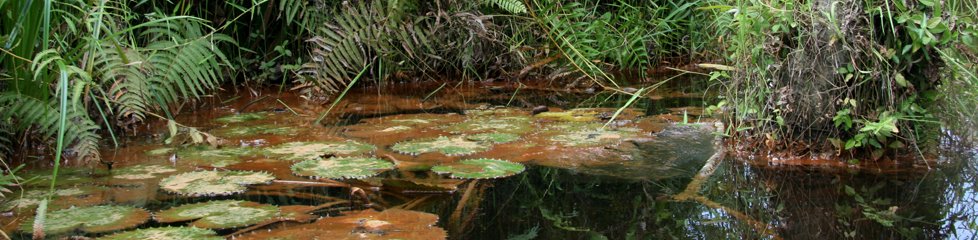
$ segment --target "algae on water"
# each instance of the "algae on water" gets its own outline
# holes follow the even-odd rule
[[[373,176],[383,171],[393,169],[394,165],[387,161],[381,159],[369,157],[334,157],[327,159],[310,159],[294,164],[291,168],[294,174],[299,176],[315,178],[346,179],[347,178],[358,179]]]
[[[270,113],[264,112],[253,112],[251,113],[237,113],[228,115],[215,119],[215,121],[223,123],[238,123],[251,121],[264,119]]]
[[[443,174],[449,174],[454,178],[479,179],[486,179],[506,177],[514,175],[522,172],[526,169],[522,164],[496,159],[481,158],[477,159],[469,159],[460,161],[456,163],[434,166],[431,170],[436,173]]]
[[[266,134],[275,135],[295,135],[299,132],[296,128],[285,126],[280,126],[268,124],[263,125],[245,126],[237,126],[221,128],[211,131],[216,135],[224,137],[243,137]]]
[[[194,220],[190,225],[196,227],[211,229],[223,229],[243,227],[267,221],[279,216],[281,211],[277,206],[239,200],[219,200],[199,203],[183,205],[164,210],[155,214],[155,218],[158,222],[165,223],[179,222],[183,221]]]
[[[216,196],[229,195],[243,192],[247,189],[246,185],[263,184],[267,184],[275,179],[271,174],[262,172],[242,171],[194,171],[171,176],[159,181],[160,188],[168,192],[188,196]]]

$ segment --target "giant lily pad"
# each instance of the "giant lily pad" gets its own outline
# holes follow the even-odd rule
[[[588,129],[561,133],[550,138],[550,140],[562,146],[575,147],[591,147],[611,145],[616,144],[625,139],[636,135],[635,132],[615,130],[597,129]]]
[[[44,233],[52,235],[57,235],[78,230],[89,233],[95,233],[115,231],[130,228],[140,225],[148,220],[150,216],[149,212],[138,208],[123,206],[101,205],[103,206],[81,207],[71,208],[48,212],[44,221]],[[24,232],[31,232],[33,226],[34,218],[24,222],[20,229]]]
[[[192,227],[162,227],[160,228],[150,228],[133,230],[114,234],[102,237],[97,239],[104,240],[224,240],[225,238],[218,236],[215,231],[207,229]]]
[[[346,155],[363,154],[377,149],[373,145],[350,140],[345,141],[323,142],[292,142],[279,145],[272,147],[267,150],[270,154],[280,155],[287,160],[303,160],[316,159],[325,154]]]
[[[271,174],[262,172],[240,171],[196,171],[175,175],[161,180],[160,187],[169,192],[189,196],[214,196],[229,195],[244,192],[247,185],[262,184],[269,184],[274,178]]]
[[[279,126],[267,124],[266,125],[244,126],[238,126],[222,128],[212,131],[214,134],[225,137],[242,137],[265,134],[278,135],[294,135],[298,133],[298,130],[292,127],[286,126]]]
[[[56,209],[60,206],[72,206],[93,205],[101,203],[105,200],[99,196],[92,195],[98,189],[88,186],[83,186],[79,187],[71,187],[58,189],[51,193],[56,197],[53,202],[49,203],[48,209]],[[47,189],[26,190],[22,195],[18,194],[11,194],[14,196],[21,196],[20,198],[9,200],[0,205],[0,210],[5,211],[26,211],[31,210],[40,204],[42,200],[47,198],[48,193]]]
[[[113,175],[112,177],[117,179],[134,180],[152,179],[157,177],[163,174],[176,172],[177,170],[172,167],[161,165],[134,165],[113,171]]]
[[[366,157],[336,157],[327,159],[310,159],[294,164],[291,168],[295,175],[314,178],[321,178],[342,179],[349,178],[358,179],[373,176],[383,171],[393,169],[394,165],[387,161],[381,159]]]
[[[523,116],[508,116],[504,117],[476,117],[470,118],[463,122],[450,125],[443,128],[444,130],[455,133],[469,133],[492,132],[499,132],[519,134],[525,133],[532,130],[531,119]]]
[[[400,209],[388,209],[381,212],[370,210],[354,212],[345,212],[343,216],[323,218],[313,223],[308,224],[296,225],[269,231],[262,231],[238,237],[237,239],[337,239],[414,239],[423,240],[446,239],[447,233],[436,225],[439,216],[433,214]]]
[[[183,205],[165,210],[160,212],[155,215],[155,219],[159,222],[164,223],[170,223],[194,220],[190,225],[196,227],[212,229],[227,229],[247,226],[263,222],[279,216],[280,212],[279,208],[275,206],[240,200],[220,200],[200,203]]]
[[[217,167],[224,167],[235,164],[240,162],[242,157],[256,155],[261,153],[260,149],[248,147],[215,148],[208,146],[193,146],[180,150],[177,154],[180,159],[191,162],[196,164]]]
[[[461,136],[449,137],[442,136],[436,138],[411,140],[398,143],[392,146],[392,150],[405,154],[416,155],[424,153],[437,152],[451,156],[456,156],[467,155],[488,150],[492,143],[484,143],[468,140]]]
[[[491,132],[493,133],[483,133],[471,135],[467,136],[466,139],[476,141],[482,142],[499,143],[506,143],[515,141],[519,139],[519,135],[507,133],[497,133]]]
[[[432,167],[431,171],[441,174],[451,174],[451,177],[456,178],[481,179],[486,179],[506,177],[514,175],[522,172],[526,169],[522,164],[496,159],[481,158],[477,159],[467,159],[456,163],[436,166]]]
[[[238,123],[251,121],[264,119],[268,114],[267,112],[254,112],[252,113],[239,113],[228,115],[215,119],[215,121],[223,123]]]

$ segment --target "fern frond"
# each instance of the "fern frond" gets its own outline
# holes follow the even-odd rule
[[[49,139],[55,136],[59,127],[57,123],[60,115],[56,107],[51,103],[18,93],[7,92],[0,95],[0,119],[8,119],[12,122],[11,127],[15,130],[23,131],[33,126],[33,130],[40,134],[40,138]],[[98,143],[101,137],[95,132],[100,128],[88,116],[84,109],[74,108],[69,108],[67,115],[70,123],[66,125],[65,136],[65,142],[72,146],[71,151],[81,157],[90,157],[99,158]]]
[[[358,6],[348,8],[335,18],[335,25],[328,24],[318,30],[319,35],[306,41],[312,44],[311,61],[303,65],[299,73],[302,77],[297,80],[301,86],[310,86],[313,90],[330,94],[337,92],[345,87],[348,81],[368,64],[367,61],[377,47],[382,33],[381,17],[377,13],[378,9],[368,7],[361,1]]]
[[[520,14],[527,13],[527,8],[524,3],[519,0],[483,0],[483,4],[490,4],[494,5],[513,14]]]

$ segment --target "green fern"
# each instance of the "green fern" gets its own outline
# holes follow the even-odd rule
[[[7,92],[0,94],[0,119],[8,119],[12,120],[11,128],[23,131],[29,128],[38,133],[39,139],[51,139],[58,131],[58,121],[60,114],[56,107],[51,103],[18,93]],[[99,158],[98,145],[100,137],[96,132],[99,128],[88,116],[86,111],[77,108],[68,108],[68,118],[71,123],[66,125],[65,142],[72,146],[70,151],[81,157]]]
[[[110,86],[109,93],[118,109],[117,117],[122,118],[132,117],[142,121],[146,112],[157,110],[162,106],[184,99],[195,99],[217,88],[223,77],[224,65],[229,65],[227,58],[217,47],[219,43],[233,43],[232,39],[224,35],[216,34],[207,37],[201,33],[202,23],[185,19],[178,19],[150,24],[143,34],[152,43],[144,47],[128,48],[107,45],[103,48],[112,50],[99,52],[98,66],[103,74],[101,78]]]
[[[496,6],[513,14],[520,14],[527,13],[527,8],[524,3],[519,0],[483,0],[483,4],[491,4]]]

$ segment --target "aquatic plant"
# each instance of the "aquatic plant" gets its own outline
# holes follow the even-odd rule
[[[240,162],[242,157],[256,155],[262,153],[261,149],[250,147],[232,147],[216,148],[211,146],[200,145],[196,146],[191,146],[177,151],[177,155],[181,160],[190,162],[194,164],[217,167],[225,167]]]
[[[549,140],[563,146],[574,147],[587,147],[604,146],[616,144],[629,137],[636,136],[636,132],[631,132],[615,130],[599,129],[591,129],[587,130],[581,130],[561,133],[551,137]]]
[[[214,120],[214,121],[222,123],[239,123],[253,121],[257,120],[261,120],[267,117],[271,113],[265,112],[252,112],[250,113],[236,113],[220,117]]]
[[[496,133],[492,132],[490,133],[483,133],[471,135],[467,135],[466,138],[468,140],[483,142],[495,143],[496,144],[512,142],[517,140],[521,137],[519,135],[507,133]]]
[[[482,143],[465,139],[465,137],[459,136],[448,137],[444,136],[434,138],[410,140],[397,143],[390,148],[402,154],[417,155],[424,153],[438,152],[446,155],[453,156],[469,155],[474,153],[488,150],[492,143]]]
[[[159,147],[161,148],[157,148],[147,151],[146,150],[146,155],[153,156],[160,156],[172,153],[176,151],[177,150],[176,148],[168,147]]]
[[[359,142],[352,140],[347,140],[343,141],[330,141],[308,142],[291,142],[268,148],[267,152],[274,155],[278,155],[287,160],[303,160],[316,159],[323,155],[329,154],[342,155],[354,155],[367,153],[376,149],[374,145]]]
[[[268,124],[263,125],[245,126],[237,126],[221,128],[211,131],[216,135],[224,137],[242,137],[267,134],[274,135],[294,135],[298,133],[298,129],[287,126],[280,126]]]
[[[194,227],[213,229],[225,229],[242,227],[264,222],[280,215],[280,211],[277,206],[239,200],[219,200],[199,203],[182,205],[158,212],[154,216],[155,220],[162,223],[169,223],[187,221],[193,220],[190,225]]]
[[[340,216],[322,218],[313,223],[289,226],[268,231],[261,231],[240,236],[236,239],[420,239],[445,239],[447,235],[446,231],[434,225],[438,222],[438,215],[427,213],[393,208],[379,212],[372,210],[345,212]]]
[[[591,109],[570,109],[572,110],[561,111],[545,112],[534,115],[534,117],[539,118],[549,119],[561,121],[582,122],[593,122],[599,120],[598,116],[602,113]]]
[[[18,194],[13,196],[20,196],[19,198],[13,199],[8,199],[0,206],[0,210],[5,211],[27,211],[40,204],[42,200],[47,198],[49,191],[46,189],[35,189],[24,191],[22,195]],[[65,205],[64,203],[75,205],[84,205],[87,196],[92,194],[97,190],[93,187],[70,187],[68,188],[61,188],[50,192],[52,196],[57,196],[55,203],[49,203],[49,205]]]
[[[78,230],[89,233],[97,233],[115,231],[134,227],[142,224],[149,220],[150,216],[149,212],[143,209],[125,206],[101,205],[102,206],[82,207],[77,207],[48,212],[44,224],[44,233],[50,235],[57,235]],[[27,233],[32,232],[33,224],[33,217],[30,220],[24,221],[19,230]]]
[[[140,229],[117,233],[97,238],[99,240],[192,240],[222,240],[226,238],[218,236],[215,231],[208,229],[193,227],[160,227],[158,228],[148,228]]]
[[[118,169],[113,171],[112,177],[117,179],[136,180],[150,179],[158,177],[163,174],[175,172],[177,171],[175,168],[163,165],[136,165]]]
[[[159,181],[160,188],[168,192],[188,196],[216,196],[229,195],[244,192],[247,185],[263,184],[267,184],[276,178],[270,174],[262,172],[242,171],[194,171],[171,176]]]
[[[299,176],[315,178],[346,179],[358,179],[373,176],[381,172],[388,170],[393,169],[394,164],[381,159],[369,157],[334,157],[326,159],[310,159],[295,164],[291,166],[292,171],[295,175]]]
[[[446,164],[432,167],[431,171],[441,174],[450,174],[451,177],[456,178],[479,179],[487,179],[507,177],[523,172],[526,168],[521,164],[498,159],[481,158],[477,159],[470,159],[462,160],[456,163]]]
[[[531,120],[529,117],[519,116],[502,116],[500,117],[476,117],[470,118],[462,122],[442,127],[445,130],[453,133],[466,133],[495,132],[518,134],[526,133],[532,130]]]

